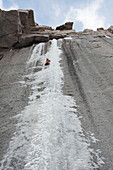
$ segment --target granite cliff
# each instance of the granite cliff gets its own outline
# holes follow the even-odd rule
[[[68,36],[72,36],[76,34],[94,34],[109,35],[113,34],[113,26],[110,27],[106,30],[103,29],[105,28],[98,28],[97,31],[89,30],[91,29],[86,29],[82,32],[77,32],[71,28],[73,28],[73,22],[68,22],[60,26],[56,27],[56,29],[52,29],[52,27],[46,26],[41,26],[36,23],[34,19],[34,14],[33,10],[18,10],[4,11],[0,9],[0,48],[4,49],[8,49],[26,47],[31,45],[34,43],[46,42],[55,38],[56,39],[63,38]]]
[[[60,31],[60,27],[57,31],[48,26],[39,26],[34,20],[34,15],[33,10],[16,10],[6,11],[0,10],[0,48],[16,48],[25,47],[30,45],[34,43],[46,42],[51,39],[56,38],[56,39],[66,37],[70,32],[71,29],[71,33],[75,31],[72,31],[72,27],[73,23],[72,22],[68,23],[65,24],[65,27],[61,26],[64,28],[62,29],[67,31],[62,32]]]
[[[109,170],[113,169],[113,84],[113,25],[107,29],[101,28],[97,28],[97,32],[87,28],[82,32],[77,32],[72,29],[73,23],[71,22],[66,23],[53,29],[48,26],[41,26],[34,22],[34,15],[32,10],[20,10],[4,11],[0,10],[0,170],[12,169],[16,170],[25,169],[38,169],[42,170],[46,168],[41,166],[44,166],[48,165],[48,169],[51,169],[51,165],[54,165],[53,169],[70,169],[68,170],[82,169],[86,170],[90,169]],[[68,100],[65,105],[65,98],[60,98],[61,94],[58,90],[59,86],[63,81],[62,88],[63,93]],[[46,68],[44,66],[47,56],[51,61],[50,66]],[[62,80],[58,81],[61,73],[58,68],[58,64],[61,68],[64,76]],[[71,97],[76,103],[69,104]],[[79,126],[81,124],[83,131],[78,132]],[[81,123],[75,120],[78,116]],[[50,148],[45,153],[46,147]],[[55,38],[56,39],[63,38],[59,40],[51,40]],[[61,54],[59,57],[58,54],[60,49]],[[86,152],[88,148],[91,153]],[[84,151],[84,146],[88,147]],[[86,159],[89,154],[90,159]],[[89,163],[84,165],[84,161]],[[39,155],[39,159],[37,159],[37,155]],[[37,168],[32,168],[33,165]],[[50,97],[47,101],[48,95]],[[54,162],[50,165],[49,165],[52,161]],[[50,126],[50,132],[48,130]],[[52,154],[50,147],[53,152]],[[33,104],[31,108],[31,103]]]

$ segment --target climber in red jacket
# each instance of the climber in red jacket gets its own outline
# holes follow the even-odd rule
[[[45,65],[49,65],[51,61],[51,59],[50,61],[47,57]]]

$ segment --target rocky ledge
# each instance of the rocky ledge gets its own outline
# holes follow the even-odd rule
[[[55,30],[48,26],[39,26],[34,20],[34,15],[33,10],[18,10],[4,11],[0,9],[0,48],[4,49],[18,48],[25,47],[35,43],[45,42],[51,39],[56,38],[56,39],[66,37],[66,36],[72,32],[73,33],[72,27],[73,23],[66,23],[65,25],[64,32],[61,33],[60,30]],[[71,32],[70,31],[71,29]]]
[[[55,38],[56,39],[62,38],[75,35],[76,34],[95,34],[95,31],[88,29],[86,29],[82,32],[77,32],[71,28],[73,28],[73,22],[68,22],[60,26],[56,27],[56,29],[52,29],[52,27],[46,26],[41,26],[34,22],[34,14],[33,10],[18,10],[4,11],[0,9],[0,49],[5,49],[20,48],[29,46],[33,44],[34,43],[46,42],[50,40]],[[98,28],[96,32],[96,34],[98,33],[104,35],[112,35],[113,33],[113,25],[106,30],[103,29],[105,28]]]

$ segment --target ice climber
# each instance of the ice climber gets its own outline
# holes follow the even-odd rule
[[[47,57],[45,65],[49,65],[51,61],[51,59],[50,61]]]

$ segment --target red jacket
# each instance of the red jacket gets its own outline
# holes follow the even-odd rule
[[[48,63],[52,60],[48,60],[47,58],[46,63]]]

